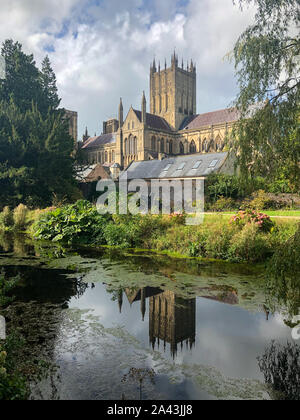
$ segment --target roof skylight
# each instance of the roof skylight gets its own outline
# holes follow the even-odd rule
[[[209,168],[214,168],[217,164],[219,160],[217,159],[214,160],[210,163]]]
[[[202,163],[201,159],[200,161],[195,162],[194,167],[193,165],[192,169],[198,169]]]
[[[162,170],[164,171],[168,171],[172,165],[173,164],[169,164]]]
[[[183,170],[186,164],[184,161],[183,163],[181,163],[177,169],[179,172],[179,170]]]

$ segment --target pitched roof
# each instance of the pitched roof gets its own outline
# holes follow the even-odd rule
[[[108,134],[103,134],[99,136],[91,137],[83,144],[82,149],[85,149],[97,147],[101,145],[110,144],[112,144],[116,142],[116,133],[110,133]]]
[[[181,156],[159,160],[137,161],[132,163],[122,174],[120,178],[122,178],[126,172],[128,179],[159,179],[182,178],[194,178],[206,176],[213,172],[217,172],[220,169],[228,155],[228,153],[225,152],[221,153],[195,154]]]
[[[148,127],[166,131],[172,131],[171,127],[170,126],[167,121],[163,118],[154,114],[146,113],[146,124]],[[139,120],[141,121],[142,115],[141,111],[135,110],[134,111]]]
[[[195,116],[187,117],[180,126],[179,130],[192,129],[196,129],[204,126],[217,125],[215,124],[234,122],[239,119],[240,115],[236,108],[227,108],[229,109],[224,109],[207,113],[201,114]]]

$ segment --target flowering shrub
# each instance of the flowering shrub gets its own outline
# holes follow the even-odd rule
[[[243,227],[247,224],[254,224],[264,232],[270,232],[275,225],[274,224],[269,216],[263,213],[258,212],[254,210],[247,210],[245,211],[240,211],[235,215],[231,218],[230,223],[239,226]]]

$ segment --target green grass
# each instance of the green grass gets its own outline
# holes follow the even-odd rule
[[[300,210],[260,210],[260,212],[264,213],[270,216],[271,217],[291,217],[300,218]],[[204,217],[208,217],[213,216],[211,217],[219,216],[228,217],[237,213],[238,212],[231,211],[221,213],[217,213],[214,215],[209,214]]]

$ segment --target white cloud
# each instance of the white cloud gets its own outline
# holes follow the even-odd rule
[[[14,0],[1,0],[0,29],[0,41],[10,37],[23,43],[26,52],[33,52],[38,64],[43,59],[46,47],[53,47],[56,51],[48,53],[57,76],[60,97],[64,98],[61,105],[79,112],[79,136],[87,124],[91,134],[100,133],[103,120],[116,114],[120,96],[124,98],[125,112],[131,104],[140,108],[141,94],[144,89],[148,93],[149,77],[149,66],[154,56],[163,63],[165,56],[169,65],[171,54],[175,46],[178,54],[186,60],[192,58],[197,62],[198,88],[198,112],[203,112],[227,106],[235,95],[235,86],[232,65],[222,60],[225,54],[232,49],[237,37],[252,19],[253,11],[247,11],[242,14],[238,8],[233,6],[232,0],[193,0],[183,2],[171,0],[160,1],[134,0],[103,0],[99,3],[95,0]],[[62,36],[56,37],[60,31]]]

